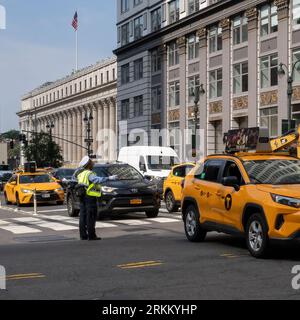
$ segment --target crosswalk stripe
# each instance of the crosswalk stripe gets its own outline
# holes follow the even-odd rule
[[[1,229],[8,231],[14,234],[26,234],[39,233],[42,231],[37,229],[36,229],[25,226],[21,226],[12,224],[8,225],[1,225],[0,228]]]
[[[39,227],[44,227],[42,228],[50,229],[56,231],[61,231],[76,230],[77,228],[78,227],[63,224],[59,223],[50,222],[35,218],[27,217],[23,217],[25,218],[17,218],[11,219],[15,221],[24,223]]]
[[[144,220],[133,220],[127,219],[129,220],[121,220],[115,221],[116,223],[121,224],[132,226],[145,225],[147,225],[151,223]]]
[[[159,217],[157,218],[148,219],[149,221],[161,223],[167,223],[178,222],[178,219],[168,218]]]

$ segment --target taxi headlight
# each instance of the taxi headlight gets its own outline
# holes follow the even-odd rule
[[[112,187],[102,186],[101,189],[102,192],[105,193],[112,193],[116,191],[117,189]]]
[[[65,191],[64,190],[61,186],[61,188],[55,189],[55,192]]]
[[[33,191],[29,189],[21,189],[21,192],[26,194],[30,194],[34,192]]]
[[[288,197],[274,194],[271,194],[273,201],[279,204],[280,204],[296,208],[300,208],[300,199]]]

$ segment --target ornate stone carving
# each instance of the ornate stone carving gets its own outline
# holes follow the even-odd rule
[[[236,111],[243,110],[248,108],[248,96],[244,96],[242,97],[238,97],[233,99],[233,110]]]
[[[188,118],[193,118],[194,116],[194,106],[192,106],[188,108]]]
[[[152,124],[160,124],[161,122],[161,113],[156,113],[152,114]]]
[[[172,121],[176,121],[180,120],[180,110],[178,109],[174,110],[170,110],[169,113],[169,119],[167,120]]]
[[[222,20],[221,20],[219,24],[220,27],[225,30],[230,28],[230,19],[226,18]]]
[[[278,10],[278,11],[288,9],[289,7],[289,0],[275,0],[275,5],[277,6]]]
[[[254,8],[251,8],[247,10],[246,9],[245,16],[246,16],[248,20],[252,20],[257,19],[258,15],[258,11],[256,7],[252,7]]]
[[[181,47],[185,47],[186,45],[186,40],[185,36],[181,36],[183,37],[179,37],[176,41],[178,46]]]
[[[275,91],[265,92],[260,94],[260,102],[261,106],[265,106],[275,104],[278,102],[278,93],[276,89]]]
[[[202,28],[197,31],[197,36],[200,38],[198,39],[205,38],[206,38],[207,34],[207,30],[206,28]]]
[[[298,87],[294,87],[293,90],[293,100],[295,101],[300,100],[300,86],[296,86]]]
[[[213,102],[209,103],[209,113],[212,114],[222,113],[223,108],[222,103],[222,101],[215,101],[217,102]]]

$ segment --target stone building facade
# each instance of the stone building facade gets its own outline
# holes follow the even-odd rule
[[[282,121],[288,118],[287,97],[287,74],[278,76],[278,65],[283,62],[291,73],[295,62],[294,75],[293,118],[300,123],[300,66],[297,62],[300,58],[300,0],[277,0],[273,1],[257,0],[226,0],[212,1],[190,0],[118,0],[118,46],[115,51],[118,63],[118,93],[117,98],[118,120],[127,120],[129,128],[136,128],[138,123],[143,130],[149,132],[152,128],[185,129],[194,127],[194,93],[197,85],[206,91],[200,97],[199,127],[204,132],[203,147],[205,154],[218,153],[224,150],[223,135],[228,129],[261,126],[268,126],[271,138],[282,133]],[[178,149],[184,145],[181,139],[173,140],[168,144]],[[139,76],[141,68],[144,76]],[[126,135],[122,141],[126,144]],[[142,100],[142,108],[138,106]]]
[[[116,77],[117,69],[115,57],[83,69],[55,82],[47,83],[25,95],[22,99],[21,110],[18,114],[20,125],[20,130],[24,130],[29,140],[33,132],[49,132],[49,126],[52,126],[52,134],[56,142],[60,145],[65,163],[78,163],[83,156],[87,154],[86,150],[80,146],[87,147],[86,140],[87,136],[86,124],[84,120],[86,113],[89,117],[92,113],[93,119],[91,122],[91,134],[94,141],[92,146],[94,154],[99,158],[106,160],[112,160],[116,159],[116,143],[117,139],[116,134],[116,92],[117,81]]]

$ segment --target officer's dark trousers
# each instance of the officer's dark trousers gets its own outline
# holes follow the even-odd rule
[[[96,237],[96,232],[95,228],[97,217],[97,198],[95,197],[85,196],[80,202],[80,221],[79,225],[80,233],[80,238],[83,239],[92,239]]]

